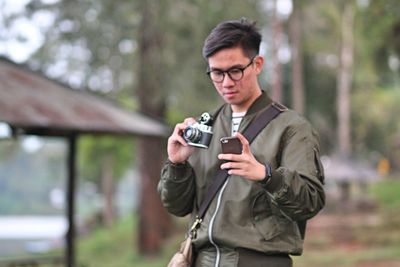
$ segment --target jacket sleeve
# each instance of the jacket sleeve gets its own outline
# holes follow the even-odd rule
[[[319,158],[319,146],[318,137],[308,122],[304,121],[300,123],[287,127],[281,139],[280,150],[277,161],[279,165],[276,169],[272,171],[272,176],[265,186],[274,204],[281,210],[283,214],[295,221],[307,220],[315,215],[322,209],[325,204],[325,195],[323,187],[324,177],[322,165]]]
[[[172,214],[179,216],[184,216],[190,213],[193,208],[193,204],[195,196],[195,185],[194,172],[192,168],[188,162],[181,164],[174,164],[168,161],[167,161],[161,171],[161,178],[158,185],[158,191],[162,202],[165,208]]]

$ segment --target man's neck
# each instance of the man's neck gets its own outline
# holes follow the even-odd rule
[[[258,97],[262,94],[262,91],[259,87],[255,94],[254,93],[250,99],[243,105],[231,105],[232,112],[233,112],[237,113],[246,112]]]

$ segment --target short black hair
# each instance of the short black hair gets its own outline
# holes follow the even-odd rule
[[[222,22],[213,29],[205,40],[202,52],[204,58],[207,59],[214,54],[222,49],[228,48],[241,47],[245,55],[250,58],[253,57],[259,53],[259,49],[262,37],[255,25],[257,22],[249,22],[246,18],[242,18],[238,20],[231,20]]]

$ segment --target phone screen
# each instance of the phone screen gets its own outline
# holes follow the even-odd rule
[[[224,137],[220,139],[222,149],[222,153],[225,154],[241,154],[242,152],[242,145],[240,141],[237,137]]]

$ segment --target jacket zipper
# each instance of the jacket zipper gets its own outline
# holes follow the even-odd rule
[[[229,177],[228,177],[220,191],[218,195],[216,208],[211,218],[208,230],[209,239],[211,244],[216,248],[216,256],[215,265],[213,266],[217,267],[219,266],[220,258],[220,250],[216,243],[214,241],[212,235],[213,228],[215,219],[220,207],[222,198],[222,195],[225,189],[229,179]]]

